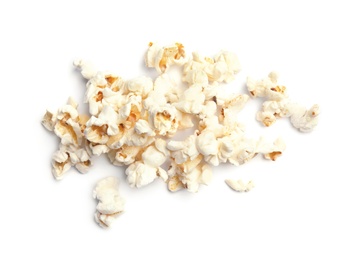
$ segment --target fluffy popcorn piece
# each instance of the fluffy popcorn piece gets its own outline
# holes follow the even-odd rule
[[[80,173],[86,173],[92,165],[90,158],[90,156],[86,150],[77,146],[71,145],[61,145],[58,151],[53,154],[52,161],[52,172],[55,179],[60,180],[63,178],[65,172],[67,172],[73,165]]]
[[[168,182],[168,189],[173,192],[182,189],[180,188],[184,188],[191,192],[197,192],[199,188],[200,184],[206,185],[211,182],[212,176],[212,171],[211,166],[202,161],[202,156],[197,156],[194,160],[186,162],[182,164],[178,164],[173,161],[172,162],[168,172],[169,177]]]
[[[158,177],[156,169],[150,166],[146,165],[142,162],[138,161],[136,161],[127,168],[125,172],[127,176],[127,180],[129,184],[129,186],[133,188],[134,187],[139,188],[143,186],[145,186],[151,183]]]
[[[262,110],[257,113],[256,119],[261,122],[266,126],[270,126],[275,122],[277,118],[285,117],[289,117],[292,125],[296,128],[303,132],[308,132],[312,130],[318,124],[319,107],[317,104],[312,106],[310,109],[306,109],[304,106],[294,103],[287,99],[280,101],[266,101],[263,103]]]
[[[150,126],[148,122],[146,120],[140,119],[136,122],[134,129],[137,134],[145,134],[149,136],[155,136],[156,134]]]
[[[114,150],[111,150],[108,154],[108,156],[111,162],[115,165],[120,166],[129,165],[133,163],[137,160],[137,156],[141,153],[142,148],[138,146],[132,146],[124,145],[118,149]]]
[[[250,181],[245,184],[241,179],[237,180],[227,179],[225,181],[228,186],[235,191],[242,192],[247,192],[251,190],[251,189],[255,187],[254,183],[251,181]]]
[[[154,105],[149,109],[148,114],[149,112],[148,122],[150,126],[158,135],[165,136],[171,136],[175,134],[178,128],[179,124],[177,118],[177,111],[175,107],[169,104],[165,104],[167,105],[159,106],[154,106]]]
[[[88,61],[82,60],[83,59],[78,59],[73,62],[74,66],[80,69],[82,76],[86,79],[90,79],[94,77],[97,73],[97,71],[94,65]]]
[[[204,79],[197,71],[202,71],[206,74],[209,81],[214,82],[229,82],[233,80],[235,75],[241,69],[239,61],[237,57],[233,52],[222,51],[215,55],[214,59],[206,57],[201,56],[196,52],[192,53],[193,58],[186,63],[184,67],[184,80],[189,82],[196,81],[196,75],[200,76],[199,80]],[[192,71],[196,71],[194,75]]]
[[[320,114],[320,110],[318,105],[317,104],[313,105],[310,109],[307,110],[306,108],[297,104],[290,106],[290,111],[292,115],[291,114],[290,120],[293,126],[303,132],[309,132],[311,131],[317,126],[318,122],[318,115]]]
[[[197,150],[196,141],[197,136],[195,135],[190,135],[183,141],[176,141],[172,140],[168,142],[167,147],[167,148],[170,152],[171,157],[174,159],[175,163],[180,164],[181,164],[189,160],[190,161],[194,160],[199,154],[199,151]]]
[[[42,120],[42,124],[47,130],[52,131],[61,139],[61,144],[66,145],[80,145],[82,142],[82,128],[79,115],[77,109],[77,103],[71,98],[69,98],[67,104],[63,106],[55,113],[47,111]]]
[[[219,117],[221,122],[222,121],[224,125],[231,125],[236,123],[237,121],[237,116],[238,114],[243,108],[249,99],[249,96],[244,94],[235,94],[234,97],[227,99],[223,105],[221,110],[220,117]]]
[[[188,83],[189,86],[192,85],[196,84],[203,85],[205,86],[209,84],[209,80],[207,74],[202,70],[198,70],[192,69],[194,70],[189,70],[183,78],[183,81]]]
[[[59,150],[55,152],[52,157],[52,173],[55,179],[60,180],[63,178],[65,172],[66,173],[71,167],[71,163],[70,159],[69,154],[62,150]]]
[[[194,85],[192,86],[191,86],[186,90],[184,92],[181,96],[178,103],[175,103],[174,106],[179,110],[186,113],[194,114],[198,114],[204,109],[205,95],[203,92],[203,87],[200,85]]]
[[[252,97],[264,97],[270,100],[278,101],[287,98],[286,87],[284,86],[279,86],[277,82],[277,80],[279,76],[277,72],[271,72],[266,78],[259,80],[254,80],[253,78],[249,77],[247,79],[247,83],[246,83],[248,90]]]
[[[54,130],[54,127],[57,121],[57,114],[48,110],[47,110],[44,116],[43,117],[41,124],[42,122],[42,124],[47,130],[52,131]]]
[[[157,177],[161,177],[165,182],[168,178],[167,173],[160,167],[166,160],[169,153],[166,147],[166,142],[162,139],[156,139],[154,144],[148,146],[145,150],[141,155],[141,160],[136,161],[127,168],[125,172],[127,176],[127,180],[130,186],[139,188],[145,186],[154,181]]]
[[[156,106],[162,106],[167,104],[168,103],[172,104],[170,103],[178,102],[181,92],[178,87],[176,83],[167,73],[163,73],[154,81],[154,85],[153,90],[149,92],[148,97],[145,99],[143,103],[143,107],[147,110],[149,110],[153,105]]]
[[[282,138],[278,138],[272,143],[268,143],[264,138],[260,138],[257,145],[256,149],[257,153],[261,153],[263,154],[265,159],[268,159],[274,161],[282,154],[286,147],[286,146]]]
[[[96,116],[101,112],[102,108],[106,105],[110,105],[117,111],[121,105],[123,98],[122,93],[124,89],[124,82],[120,76],[107,72],[102,72],[98,71],[90,77],[86,85],[85,102],[89,104],[89,111],[91,115]]]
[[[110,149],[107,145],[103,144],[93,143],[87,141],[86,145],[86,149],[89,155],[90,153],[91,157],[93,155],[99,156],[99,155],[108,153],[110,150]]]
[[[93,197],[99,201],[97,207],[96,206],[95,220],[101,227],[106,228],[110,226],[115,218],[121,213],[123,212],[124,208],[124,199],[120,195],[118,190],[119,182],[118,178],[112,177],[108,177],[99,181],[93,191]]]
[[[160,73],[164,73],[168,69],[170,65],[175,64],[182,64],[186,61],[185,58],[185,52],[184,47],[181,43],[177,43],[168,46],[162,47],[155,43],[150,42],[145,58],[146,66],[150,68],[154,68]]]
[[[148,94],[152,89],[153,91],[153,81],[151,78],[143,76],[141,76],[128,81],[125,84],[125,91],[128,93],[132,93],[139,96],[142,96],[142,98],[146,98]]]
[[[87,121],[86,128],[84,134],[89,141],[100,144],[104,144],[109,140],[109,136],[113,136],[119,133],[119,127],[118,129],[119,121],[119,115],[114,110],[111,106],[105,106],[98,116],[99,117],[92,116],[88,122]]]
[[[262,122],[266,126],[271,126],[275,122],[277,118],[284,117],[289,117],[293,126],[303,132],[309,132],[318,124],[318,116],[320,112],[318,104],[313,105],[310,109],[307,109],[303,106],[293,102],[289,99],[286,93],[286,88],[281,86],[277,85],[278,74],[272,71],[267,78],[257,81],[250,78],[247,79],[247,86],[249,91],[253,97],[264,97],[269,99],[263,103],[262,110],[257,113],[256,118],[257,120]]]

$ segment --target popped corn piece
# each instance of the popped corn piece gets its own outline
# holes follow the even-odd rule
[[[111,106],[104,106],[103,110],[99,113],[98,117],[92,116],[86,124],[86,128],[84,132],[85,137],[91,142],[101,144],[105,144],[109,140],[109,136],[113,136],[119,133],[119,127],[118,129],[119,121],[119,115],[114,110]]]
[[[196,52],[192,53],[192,58],[184,66],[184,79],[189,82],[196,81],[196,75],[199,75],[198,80],[201,81],[206,79],[201,75],[197,71],[202,71],[206,74],[209,81],[212,82],[231,82],[234,78],[234,74],[238,73],[240,69],[240,65],[239,61],[237,57],[234,53],[226,51],[222,51],[215,55],[214,59],[206,57],[201,56]],[[193,75],[191,71],[196,71]]]
[[[284,86],[280,86],[277,84],[277,80],[279,76],[277,72],[271,72],[266,78],[259,80],[255,80],[250,77],[247,77],[247,83],[246,83],[248,90],[252,97],[265,97],[270,100],[277,101],[287,98],[286,87]]]
[[[180,43],[176,43],[168,46],[162,47],[155,43],[150,42],[145,58],[146,66],[150,68],[154,68],[160,73],[164,73],[168,69],[170,65],[175,64],[182,64],[186,61],[185,56],[184,46]]]
[[[124,88],[124,82],[121,77],[117,76],[117,75],[105,72],[97,72],[95,76],[89,79],[86,85],[85,102],[89,104],[89,111],[91,115],[96,116],[100,113],[104,106],[107,105],[112,106],[116,112],[121,107],[125,97],[122,92]]]
[[[52,131],[60,138],[63,145],[75,145],[79,146],[82,142],[82,129],[81,131],[82,126],[80,120],[77,109],[77,103],[71,98],[69,98],[67,104],[63,106],[55,113],[47,111],[42,120],[42,124],[47,130]]]
[[[73,63],[74,66],[80,69],[80,71],[82,75],[85,79],[90,79],[94,77],[96,75],[97,71],[93,64],[88,61],[87,61],[80,59],[76,59]]]
[[[148,120],[148,122],[150,126],[158,135],[165,136],[169,136],[169,137],[175,134],[179,126],[179,124],[177,118],[177,111],[175,107],[169,104],[166,104],[161,106],[157,106],[153,105],[148,111],[149,115]]]
[[[52,159],[52,173],[55,179],[60,180],[63,178],[64,173],[68,171],[71,167],[71,163],[70,161],[69,154],[64,151],[60,149],[53,154]]]
[[[203,92],[203,87],[200,85],[192,85],[186,90],[184,92],[177,103],[174,103],[174,106],[179,110],[186,113],[194,114],[198,114],[203,110],[204,106],[205,99],[205,95]]]
[[[259,142],[258,140],[257,151],[258,153],[262,153],[263,154],[265,159],[268,159],[274,161],[280,156],[281,156],[283,151],[285,150],[286,146],[282,138],[278,138],[271,144],[272,143],[267,143],[264,138],[260,138]]]
[[[157,177],[161,177],[165,182],[168,178],[167,173],[160,167],[166,160],[169,153],[166,147],[166,142],[162,139],[158,138],[152,145],[148,146],[138,159],[133,163],[129,165],[125,172],[127,176],[127,180],[130,186],[139,188],[148,184],[154,181]]]
[[[129,186],[133,188],[134,187],[139,188],[143,186],[145,186],[151,183],[158,177],[157,171],[158,170],[148,165],[147,165],[140,161],[135,161],[135,162],[129,165],[125,172],[127,176],[127,180],[129,184]]]
[[[42,120],[42,124],[46,129],[50,131],[54,131],[54,127],[57,121],[57,114],[48,110],[47,110]]]
[[[125,83],[125,92],[130,93],[132,93],[138,96],[141,96],[143,99],[147,97],[148,93],[153,90],[153,81],[151,78],[143,76],[139,77],[129,80]]]
[[[137,157],[141,152],[142,148],[138,146],[132,146],[124,145],[118,149],[112,150],[109,151],[108,156],[113,165],[120,166],[129,165],[135,162],[137,158]]]
[[[311,131],[317,126],[318,122],[318,115],[320,114],[320,110],[318,105],[317,104],[313,105],[310,109],[307,110],[307,109],[301,106],[296,104],[291,104],[290,109],[292,114],[290,118],[290,120],[293,126],[303,132],[307,132]]]
[[[277,118],[284,117],[289,117],[292,125],[296,128],[303,132],[311,132],[318,122],[318,116],[320,112],[318,104],[313,105],[310,109],[307,109],[303,106],[293,102],[287,96],[285,87],[277,85],[278,74],[275,72],[271,72],[267,78],[256,81],[248,77],[247,82],[247,86],[250,93],[253,97],[264,97],[269,99],[263,103],[261,111],[257,112],[256,119],[262,122],[266,127],[270,126],[275,122]]]
[[[101,227],[106,228],[110,226],[115,218],[121,213],[123,212],[124,208],[124,199],[120,195],[118,190],[119,182],[118,178],[112,177],[108,177],[99,181],[93,191],[93,197],[99,201],[99,202],[96,208],[95,220],[99,225]]]
[[[72,167],[70,166],[74,166],[79,172],[84,173],[88,172],[89,168],[92,164],[90,158],[90,156],[86,150],[77,146],[71,145],[60,145],[59,150],[54,153],[52,157],[52,172],[55,179],[60,180],[63,178],[64,173],[68,171]]]
[[[176,164],[181,164],[189,160],[193,160],[199,155],[199,151],[197,150],[196,141],[196,135],[190,135],[183,141],[176,141],[172,140],[168,142],[167,147],[167,148],[170,152],[170,156],[174,159]]]
[[[227,179],[225,181],[228,186],[232,189],[239,192],[247,192],[251,190],[251,189],[255,187],[254,183],[251,181],[250,181],[245,184],[241,179],[237,180]]]
[[[200,184],[207,185],[211,181],[212,177],[212,171],[211,166],[206,163],[202,161],[202,156],[200,155],[191,161],[187,161],[181,164],[177,164],[173,159],[169,168],[168,173],[169,178],[168,183],[168,189],[173,192],[182,189],[180,188],[184,188],[191,192],[197,192],[199,188]]]

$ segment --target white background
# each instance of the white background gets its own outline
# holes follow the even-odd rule
[[[187,1],[75,1],[61,2],[32,0],[34,1],[4,1],[0,2],[1,134],[0,219],[1,259],[209,259],[358,259],[357,166],[357,112],[357,28],[358,20],[354,1],[235,1]],[[128,79],[141,75],[155,76],[157,72],[144,68],[143,56],[150,40],[164,45],[179,41],[185,45],[188,54],[195,50],[210,57],[222,49],[233,51],[239,56],[243,69],[237,76],[237,80],[226,87],[229,91],[246,93],[243,82],[248,75],[263,78],[273,69],[281,73],[280,83],[286,86],[291,98],[307,106],[318,103],[322,111],[318,127],[309,134],[300,133],[291,127],[288,120],[282,119],[270,128],[263,128],[255,119],[255,113],[263,100],[251,100],[238,117],[247,127],[247,135],[252,137],[267,136],[271,139],[281,135],[288,145],[285,153],[275,163],[258,157],[241,167],[226,165],[215,168],[212,184],[201,188],[197,194],[186,192],[170,193],[160,179],[142,189],[130,189],[126,183],[123,168],[111,166],[105,157],[96,158],[90,173],[83,175],[71,170],[60,183],[52,179],[50,162],[52,154],[57,148],[58,138],[41,126],[40,121],[47,108],[54,110],[61,106],[72,96],[85,108],[83,101],[85,82],[71,64],[76,57],[90,60],[102,70],[111,70]],[[98,228],[93,219],[96,203],[92,198],[92,189],[97,181],[106,176],[117,176],[121,178],[120,191],[127,201],[125,211],[108,231]],[[237,193],[228,188],[224,182],[226,178],[253,180],[257,186],[248,193]]]

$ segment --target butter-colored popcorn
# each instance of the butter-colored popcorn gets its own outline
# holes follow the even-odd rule
[[[165,72],[170,65],[175,64],[181,64],[185,62],[185,52],[184,47],[181,43],[177,43],[168,46],[162,47],[155,43],[150,42],[145,58],[146,66],[150,68],[154,68],[160,73]]]
[[[257,113],[256,118],[257,120],[262,122],[266,127],[270,126],[275,122],[277,118],[285,117],[289,117],[293,126],[303,132],[309,132],[318,124],[318,116],[320,112],[318,104],[313,105],[310,109],[307,109],[303,106],[291,101],[288,97],[286,91],[286,87],[277,85],[278,75],[276,72],[271,72],[268,77],[257,81],[249,77],[247,80],[247,86],[249,91],[253,97],[264,97],[269,99],[263,103],[262,110]]]
[[[112,177],[108,177],[99,181],[93,191],[93,197],[99,201],[99,202],[96,208],[95,220],[101,227],[106,228],[110,226],[115,218],[121,213],[123,212],[124,208],[124,199],[120,195],[118,190],[119,182],[118,178]]]
[[[174,159],[175,163],[180,164],[181,164],[187,161],[191,161],[195,159],[199,154],[199,152],[196,145],[196,140],[197,136],[195,135],[190,135],[183,141],[176,141],[172,140],[168,142],[167,147],[168,150],[172,152],[170,154],[173,159]]]
[[[130,186],[139,188],[148,184],[154,181],[157,177],[161,177],[165,182],[168,177],[164,169],[160,167],[166,160],[169,153],[166,148],[166,142],[162,139],[155,139],[155,143],[147,147],[141,155],[141,159],[134,162],[127,168],[125,172],[127,176],[127,180]]]
[[[125,92],[134,94],[137,96],[141,96],[142,98],[146,98],[149,92],[153,90],[153,81],[151,78],[142,76],[143,77],[138,77],[133,79],[126,82],[124,88],[125,88]]]
[[[177,111],[175,107],[169,104],[166,104],[161,106],[157,106],[153,105],[149,110],[148,122],[150,126],[158,135],[165,136],[169,136],[169,137],[175,134],[177,130],[179,125],[177,117]]]
[[[172,161],[171,165],[168,171],[169,178],[168,181],[168,189],[173,192],[184,188],[191,192],[197,192],[199,188],[200,184],[206,185],[211,182],[212,176],[212,171],[211,166],[204,162],[203,162],[201,154],[193,160],[185,162],[181,164],[178,164],[174,161]]]
[[[116,112],[122,104],[124,97],[122,93],[124,89],[124,82],[122,78],[114,74],[107,72],[96,72],[88,81],[86,85],[85,102],[89,104],[89,111],[91,115],[96,116],[101,112],[103,106],[108,105],[112,106]]]
[[[119,121],[119,115],[114,110],[111,106],[105,106],[101,112],[99,113],[98,117],[92,116],[86,124],[86,129],[84,130],[84,134],[89,141],[94,143],[105,144],[109,140],[109,136],[113,136],[119,133],[119,127],[118,129]]]
[[[247,83],[246,83],[248,90],[252,97],[264,97],[270,100],[278,101],[287,98],[286,88],[287,87],[278,85],[278,78],[279,76],[277,72],[271,72],[266,78],[259,80],[255,80],[251,77],[247,77]]]
[[[239,192],[247,192],[251,190],[251,189],[255,187],[255,186],[253,182],[254,181],[250,181],[245,184],[241,179],[237,180],[227,179],[225,181],[228,186],[232,189]]]
[[[108,156],[111,162],[115,165],[120,166],[129,165],[133,163],[137,160],[139,156],[138,156],[141,152],[142,148],[138,146],[132,146],[124,145],[118,149],[109,151]]]
[[[67,104],[63,106],[55,113],[47,111],[42,120],[42,124],[47,130],[52,131],[60,138],[63,145],[81,145],[82,141],[82,135],[80,118],[77,109],[77,103],[70,97]]]
[[[52,157],[52,171],[53,175],[57,180],[61,180],[66,172],[73,166],[80,172],[83,173],[87,173],[92,164],[90,157],[86,149],[73,145],[60,145],[59,150],[54,153]]]
[[[191,55],[193,56],[184,66],[184,76],[186,81],[191,82],[196,81],[196,74],[199,80],[205,80],[203,76],[196,71],[201,71],[205,73],[210,82],[231,82],[234,78],[234,74],[238,73],[241,68],[239,61],[237,57],[234,53],[226,51],[222,51],[215,55],[214,59],[202,56],[195,52]],[[192,71],[195,71],[194,75]]]

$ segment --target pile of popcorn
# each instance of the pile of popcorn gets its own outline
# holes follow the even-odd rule
[[[89,172],[94,157],[105,154],[114,165],[127,167],[125,172],[129,186],[139,188],[149,184],[158,178],[163,180],[171,191],[186,189],[191,192],[197,192],[201,184],[208,184],[212,178],[212,167],[224,163],[239,165],[245,163],[260,153],[265,158],[274,161],[285,150],[285,143],[279,138],[270,143],[261,137],[256,140],[246,138],[244,126],[237,121],[237,116],[250,98],[247,94],[227,94],[221,90],[224,83],[229,83],[240,70],[239,60],[233,52],[221,51],[212,58],[203,56],[196,52],[186,56],[183,44],[178,43],[163,47],[150,42],[145,58],[147,67],[156,69],[159,74],[155,80],[145,76],[127,80],[111,72],[98,71],[91,63],[76,59],[74,64],[88,81],[86,85],[85,101],[89,106],[89,115],[79,114],[76,103],[71,97],[66,104],[55,112],[47,111],[42,121],[43,126],[53,132],[60,138],[60,144],[52,159],[52,173],[57,180],[61,179],[72,166],[82,173]],[[273,124],[278,118],[289,117],[293,126],[303,132],[311,131],[316,125],[319,108],[317,104],[308,109],[290,100],[284,86],[278,84],[278,74],[272,71],[268,77],[258,80],[247,77],[248,92],[252,98],[261,97],[266,98],[256,118],[267,127]],[[124,201],[120,196],[118,190],[118,178],[109,177],[100,181],[94,189],[94,197],[99,200],[95,217],[98,224],[103,227],[108,227],[116,216],[123,211]],[[236,191],[248,191],[254,186],[252,181],[245,183],[241,180],[226,180],[227,184]],[[179,88],[168,72],[173,65],[178,66],[182,69],[182,80],[185,84],[185,88]],[[194,132],[182,141],[176,141],[171,138],[183,130],[192,128]],[[169,162],[169,166],[167,170],[161,167]]]

